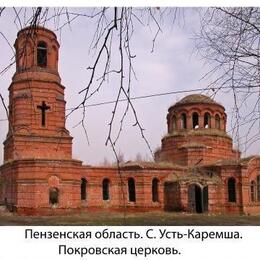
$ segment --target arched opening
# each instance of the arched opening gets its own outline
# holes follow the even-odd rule
[[[202,213],[208,211],[208,186],[207,186],[203,188],[201,187],[197,184],[190,184],[188,188],[188,207],[191,212]]]
[[[58,188],[50,188],[49,191],[49,202],[51,205],[55,205],[58,204],[59,200],[59,192]]]
[[[260,176],[257,176],[257,201],[260,201]]]
[[[199,128],[199,117],[198,113],[194,112],[192,115],[192,123],[193,129],[195,129]]]
[[[228,202],[236,202],[236,182],[234,178],[229,178],[228,181]]]
[[[215,117],[215,127],[216,129],[220,129],[220,116],[217,114]]]
[[[135,184],[135,180],[133,178],[129,178],[128,181],[128,197],[130,202],[135,202],[136,200],[136,195]]]
[[[255,202],[256,200],[256,191],[255,187],[256,189],[256,185],[255,181],[251,181],[250,186],[250,193],[251,197],[250,195],[251,199],[251,202]]]
[[[37,65],[41,67],[46,67],[47,65],[47,44],[44,42],[42,41],[38,43],[37,48]]]
[[[81,200],[86,200],[87,198],[87,189],[86,191],[87,187],[87,182],[85,178],[82,178],[81,181]]]
[[[155,177],[152,181],[152,201],[154,202],[158,202],[159,200],[158,188],[159,184],[159,180],[156,178]]]
[[[110,199],[109,186],[110,183],[108,179],[104,179],[102,184],[103,190],[103,200],[108,200]]]
[[[182,113],[181,116],[181,128],[183,129],[187,129],[187,118],[185,113]]]
[[[211,117],[209,113],[208,112],[204,114],[204,128],[211,128]]]
[[[172,128],[174,132],[177,128],[177,119],[175,115],[172,117]]]

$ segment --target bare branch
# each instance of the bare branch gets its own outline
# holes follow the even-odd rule
[[[260,112],[259,103],[260,92],[255,92],[252,86],[260,86],[260,51],[259,47],[260,43],[260,26],[259,22],[260,16],[260,9],[255,7],[241,7],[237,8],[209,8],[201,15],[201,29],[196,38],[196,47],[199,52],[211,67],[210,71],[203,77],[213,79],[208,86],[219,91],[228,88],[232,91],[234,107],[232,114],[232,131],[238,144],[245,146],[245,142],[240,137],[241,128],[245,118],[257,118]],[[252,130],[256,128],[257,123],[260,119],[256,119],[248,129],[243,128],[247,133],[243,138],[249,140]],[[244,88],[243,92],[240,88]]]

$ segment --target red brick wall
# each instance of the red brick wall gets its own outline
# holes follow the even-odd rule
[[[84,167],[80,161],[72,160],[72,138],[65,127],[65,111],[64,88],[60,83],[60,79],[58,71],[58,52],[59,46],[55,34],[48,30],[39,27],[36,32],[25,45],[28,29],[19,32],[15,45],[17,53],[17,69],[9,90],[10,125],[8,135],[4,145],[4,165],[0,167],[0,203],[6,203],[10,209],[14,209],[20,214],[34,215],[39,214],[63,214],[74,211],[114,210],[143,211],[163,210],[172,206],[175,210],[179,209],[189,211],[188,198],[188,185],[196,184],[203,188],[208,186],[208,212],[249,213],[255,213],[260,211],[260,203],[250,201],[250,181],[260,175],[260,159],[255,159],[244,165],[228,165],[216,166],[210,171],[214,178],[201,173],[190,175],[191,166],[199,166],[207,165],[222,159],[239,159],[240,154],[232,149],[232,139],[226,135],[226,116],[224,107],[214,103],[188,104],[171,107],[167,116],[168,134],[162,141],[162,149],[156,155],[157,161],[169,161],[183,166],[168,167],[159,165],[153,167],[133,166],[125,166],[120,169],[120,175],[116,167]],[[38,41],[45,41],[47,45],[47,66],[43,68],[37,65],[37,52],[36,47]],[[236,202],[228,202],[227,180],[232,176],[236,181]],[[133,178],[135,182],[136,202],[130,202],[128,191],[128,178]],[[41,125],[41,112],[37,107],[44,101],[51,108],[46,111],[46,126]],[[49,190],[55,188],[59,190],[59,199],[57,204],[51,205],[50,200]],[[154,202],[152,198],[152,182],[155,177],[158,181],[158,201]],[[103,200],[103,179],[109,179],[109,200]],[[204,115],[207,111],[212,116],[211,129],[205,129],[203,123]],[[199,116],[199,130],[192,129],[192,112],[197,112]],[[187,129],[180,129],[180,116],[184,111],[187,116]],[[82,178],[86,179],[86,199],[81,200],[81,182]],[[171,191],[167,194],[165,187],[168,182],[178,184],[178,189]],[[216,129],[214,118],[217,113],[220,117],[220,129]],[[173,115],[177,120],[177,129],[173,129]]]
[[[232,139],[224,137],[216,136],[204,135],[191,135],[185,136],[180,135],[178,136],[172,136],[166,137],[162,139],[162,147],[157,160],[162,161],[169,161],[177,164],[186,165],[193,165],[201,159],[203,159],[200,163],[200,165],[209,164],[217,161],[223,159],[233,159],[241,157],[232,148]]]
[[[82,173],[82,178],[87,179],[87,201],[82,201],[82,205],[87,208],[104,209],[119,209],[126,208],[129,210],[145,210],[161,208],[163,207],[163,179],[169,172],[169,170],[147,170],[149,169],[141,170],[121,170],[121,179],[116,168],[93,167],[89,168],[86,167]],[[128,179],[133,177],[135,181],[136,197],[136,202],[129,202],[128,185]],[[102,183],[104,179],[109,179],[110,183],[110,198],[108,201],[104,201],[102,195]],[[152,202],[152,182],[153,178],[157,178],[159,181],[159,187],[158,192],[159,202]]]

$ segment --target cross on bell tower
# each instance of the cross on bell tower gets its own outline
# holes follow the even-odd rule
[[[42,105],[38,105],[37,108],[38,109],[42,110],[41,111],[41,123],[44,128],[46,125],[46,111],[50,109],[50,106],[47,106],[45,102],[46,101],[42,101]]]
[[[58,57],[59,45],[56,35],[51,31],[42,27],[31,28],[30,26],[19,31],[15,42],[16,56],[16,71],[13,77],[13,81],[9,89],[10,93],[9,107],[11,112],[10,115],[10,130],[5,143],[4,161],[19,159],[35,158],[40,159],[72,159],[72,138],[65,126],[65,108],[66,102],[64,98],[64,89],[58,71]]]
[[[66,102],[64,96],[65,87],[61,83],[61,79],[58,72],[58,55],[59,45],[56,35],[51,31],[45,28],[37,26],[30,26],[19,31],[15,42],[16,56],[16,70],[9,88],[9,130],[4,145],[4,165],[0,167],[0,204],[3,202],[19,214],[37,214],[42,211],[44,215],[49,212],[53,215],[53,211],[61,212],[65,210],[78,209],[81,205],[80,194],[81,162],[72,158],[72,138],[65,125],[65,110]]]

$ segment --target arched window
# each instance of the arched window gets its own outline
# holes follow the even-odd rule
[[[81,181],[81,200],[86,200],[87,198],[87,189],[86,191],[87,186],[87,182],[85,178],[82,178]]]
[[[199,117],[198,113],[194,112],[192,115],[192,121],[193,129],[197,129],[199,126]]]
[[[128,191],[129,201],[131,202],[135,202],[136,200],[136,195],[135,184],[135,180],[133,178],[129,178],[128,181]]]
[[[159,180],[156,178],[155,177],[152,181],[152,201],[154,202],[158,202],[159,200],[158,192],[158,188]]]
[[[172,118],[172,124],[173,130],[174,132],[177,128],[177,120],[175,114]]]
[[[45,42],[42,41],[38,43],[37,48],[37,65],[41,67],[46,67],[47,65],[47,46]]]
[[[109,189],[109,185],[110,183],[108,179],[104,179],[102,184],[103,188],[103,200],[109,200],[110,198]]]
[[[255,188],[256,184],[255,181],[251,181],[250,186],[251,201],[251,202],[255,202],[256,200],[255,192]]]
[[[49,203],[52,205],[58,204],[59,200],[59,190],[56,188],[50,188],[49,193]]]
[[[216,129],[220,129],[220,116],[217,114],[215,117],[215,127]]]
[[[228,181],[228,202],[236,202],[236,182],[234,178],[229,178]]]
[[[257,176],[257,200],[260,201],[260,176]]]
[[[182,113],[181,116],[181,127],[182,129],[186,129],[187,127],[187,118],[185,113]]]
[[[209,113],[208,112],[204,114],[204,128],[210,128],[211,126],[211,117]]]

